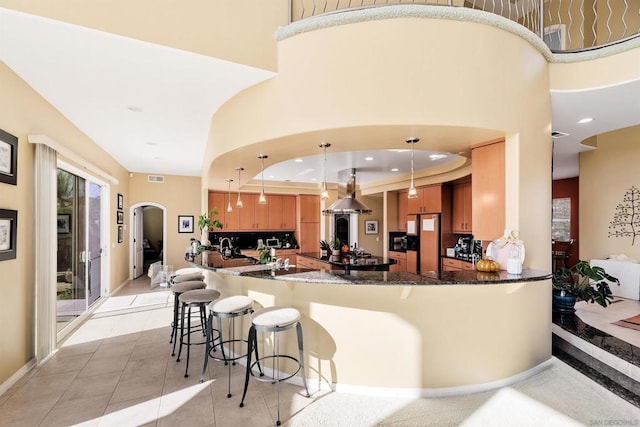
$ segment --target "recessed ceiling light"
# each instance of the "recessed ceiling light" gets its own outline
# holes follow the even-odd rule
[[[593,121],[593,118],[589,117],[586,117],[582,119],[577,122],[578,124],[582,124],[587,123]]]
[[[154,142],[146,142],[145,144],[149,146],[157,146],[158,144]]]
[[[397,168],[392,168],[391,170],[392,172],[396,172],[400,170]]]
[[[303,160],[299,158],[294,160],[296,161],[294,162],[299,162],[297,163],[303,162]]]
[[[317,179],[315,178],[311,178],[311,181],[317,181]]]
[[[433,161],[434,161],[445,158],[448,156],[445,154],[431,154],[430,156],[429,154],[429,159]]]
[[[140,107],[132,105],[131,105],[126,108],[129,110],[129,111],[138,113],[143,112],[143,109]]]
[[[366,162],[367,161],[371,161],[375,159],[372,157],[365,157]]]
[[[271,178],[274,178],[274,175],[270,175],[267,177]]]

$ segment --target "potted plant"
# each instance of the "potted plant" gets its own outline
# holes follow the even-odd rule
[[[206,265],[208,261],[208,252],[211,250],[210,243],[208,236],[209,231],[217,228],[222,230],[223,226],[219,219],[213,218],[219,214],[216,210],[211,210],[213,211],[206,212],[198,216],[198,226],[201,231],[201,239],[199,242],[198,248],[202,255],[202,264]]]
[[[578,299],[591,303],[598,303],[605,308],[612,300],[612,294],[609,284],[620,284],[618,279],[608,274],[602,267],[592,266],[587,261],[581,260],[571,268],[562,267],[555,271],[552,278],[553,296],[553,310],[562,313],[571,313],[575,312],[574,304]]]
[[[335,256],[339,257],[341,253],[342,244],[340,240],[337,236],[334,236],[330,243],[330,247],[332,250],[332,255]]]
[[[212,218],[218,215],[217,210],[213,210],[199,215],[198,220],[198,226],[201,231],[201,239],[200,241],[203,246],[208,246],[209,242],[208,237],[208,232],[213,229],[217,228],[222,230],[223,226],[222,223],[218,219]]]

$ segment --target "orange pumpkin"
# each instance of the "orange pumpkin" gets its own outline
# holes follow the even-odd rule
[[[476,269],[481,272],[495,272],[499,271],[499,264],[495,261],[490,258],[486,258],[479,261],[478,261],[476,265]]]

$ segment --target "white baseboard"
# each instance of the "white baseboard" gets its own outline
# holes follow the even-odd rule
[[[10,377],[4,382],[0,386],[0,395],[2,395],[14,385],[23,377],[36,366],[36,361],[35,357],[34,357],[17,371]]]

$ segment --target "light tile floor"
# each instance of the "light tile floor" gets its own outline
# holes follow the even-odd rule
[[[97,312],[70,336],[55,355],[42,366],[32,371],[0,397],[0,426],[7,426],[235,426],[275,426],[276,412],[276,397],[274,385],[251,381],[245,408],[238,408],[245,372],[241,364],[232,368],[232,398],[227,398],[227,368],[220,362],[210,362],[205,382],[199,382],[203,358],[202,350],[192,353],[189,378],[184,378],[184,362],[177,363],[171,356],[168,321],[172,318],[172,297],[161,303],[153,298],[141,298],[136,308],[135,297],[125,309]],[[614,420],[631,425],[640,425],[640,410],[614,395],[554,358],[552,366],[543,372],[513,386],[487,392],[454,397],[422,399],[388,398],[321,392],[312,388],[312,398],[304,398],[301,387],[281,383],[281,409],[283,424],[293,426],[425,426],[430,425],[509,426],[532,425],[541,426],[592,425]],[[124,289],[117,296],[135,294],[129,289]],[[147,286],[146,293],[160,293],[167,290],[151,290]]]

